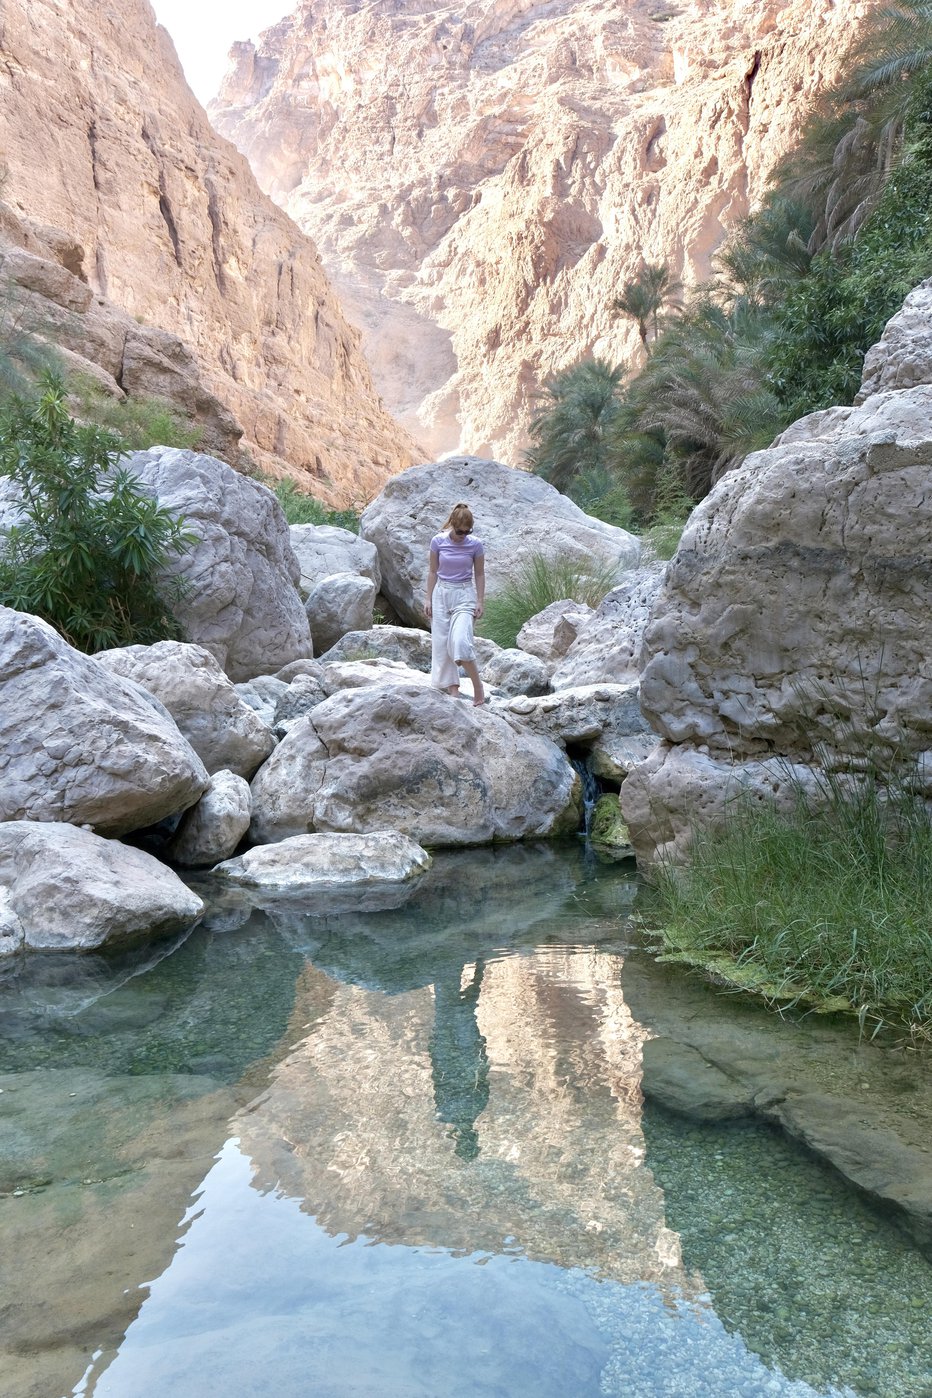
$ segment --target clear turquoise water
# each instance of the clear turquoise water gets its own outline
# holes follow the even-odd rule
[[[765,1128],[696,1126],[640,1104],[637,1073],[645,1027],[625,1002],[625,984],[641,959],[626,928],[637,887],[618,867],[593,863],[579,847],[540,847],[439,855],[427,884],[399,908],[316,907],[251,913],[230,900],[179,946],[119,960],[36,961],[8,970],[0,988],[0,1385],[4,1398],[254,1395],[364,1398],[555,1398],[825,1394],[915,1398],[932,1394],[932,1267],[903,1234],[817,1164]],[[633,1001],[645,1017],[643,980]]]

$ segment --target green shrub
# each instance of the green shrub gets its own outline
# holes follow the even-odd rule
[[[359,513],[353,509],[334,510],[327,507],[314,497],[301,491],[295,481],[290,478],[274,481],[261,477],[274,491],[282,507],[289,524],[303,524],[326,525],[343,528],[358,534],[360,525]]]
[[[479,632],[503,647],[515,647],[518,633],[525,622],[555,601],[568,598],[595,607],[618,581],[618,566],[594,563],[586,564],[568,555],[553,560],[539,553],[531,556],[518,575],[487,601]]]
[[[9,476],[22,490],[26,519],[0,543],[0,603],[45,618],[74,646],[87,651],[181,636],[171,608],[180,595],[180,584],[161,582],[159,575],[172,553],[180,553],[192,539],[178,520],[139,489],[130,473],[114,468],[122,443],[99,427],[77,424],[68,412],[62,380],[47,372],[43,377],[39,399],[13,398],[0,415],[0,474]]]
[[[167,400],[154,397],[140,397],[118,400],[105,393],[94,380],[85,375],[75,375],[69,382],[69,394],[75,405],[76,415],[80,421],[95,425],[116,435],[126,451],[145,450],[155,445],[194,450],[201,444],[202,430]]]
[[[856,1012],[862,1023],[905,1025],[926,1036],[932,1033],[932,819],[922,800],[898,777],[885,787],[870,773],[856,780],[827,776],[809,799],[798,789],[794,810],[787,815],[747,798],[736,801],[723,830],[696,835],[684,868],[662,867],[652,916],[666,958],[704,966],[726,983],[779,1000]]]

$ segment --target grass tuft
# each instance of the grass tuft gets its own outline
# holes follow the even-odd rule
[[[872,774],[855,782],[831,775],[824,778],[814,801],[797,792],[795,809],[787,815],[744,799],[737,801],[723,831],[696,834],[685,867],[662,867],[658,879],[654,922],[664,957],[702,966],[724,983],[760,994],[773,1001],[855,1013],[861,1025],[906,1027],[915,1037],[932,1038],[932,817],[925,802],[901,780],[882,787]]]
[[[525,622],[555,601],[569,599],[595,607],[618,582],[618,565],[600,564],[594,560],[587,564],[569,555],[554,559],[537,554],[531,556],[518,575],[487,601],[484,614],[478,632],[502,647],[515,647],[518,634]]]

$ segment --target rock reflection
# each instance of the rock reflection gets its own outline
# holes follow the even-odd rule
[[[535,889],[533,856],[524,869],[490,869],[485,884],[471,876],[471,863],[449,860],[419,911],[419,898],[372,923],[291,918],[279,934],[314,950],[315,974],[338,979],[331,1008],[299,1046],[274,1066],[267,1092],[231,1125],[255,1167],[255,1186],[294,1197],[332,1234],[464,1252],[514,1252],[624,1281],[654,1281],[693,1294],[696,1285],[683,1271],[677,1237],[665,1226],[662,1194],[643,1165],[639,1080],[643,1032],[628,1012],[619,989],[620,956],[615,948],[540,947],[557,926],[571,939],[573,921],[586,914],[572,905],[575,882],[570,864]],[[520,954],[523,942],[538,949],[533,956]]]

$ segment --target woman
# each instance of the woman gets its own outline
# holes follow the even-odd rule
[[[483,615],[485,582],[484,571],[484,545],[471,533],[474,521],[472,511],[462,502],[455,505],[441,531],[431,539],[425,610],[431,623],[432,641],[431,684],[459,698],[459,666],[472,682],[474,706],[480,706],[486,701],[476,662],[473,638],[473,621]]]

